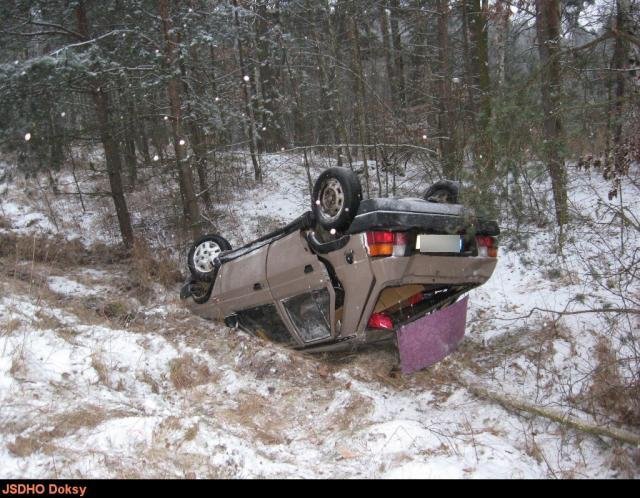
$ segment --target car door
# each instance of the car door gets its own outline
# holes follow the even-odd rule
[[[219,286],[213,299],[219,302],[223,317],[233,316],[241,328],[257,336],[285,345],[299,345],[299,339],[289,331],[289,325],[284,323],[277,308],[270,291],[266,276],[268,244],[261,247],[224,264],[220,268],[216,282]]]
[[[270,244],[267,259],[267,267],[266,272],[269,289],[284,322],[295,331],[302,344],[306,345],[330,340],[334,335],[335,311],[335,293],[326,267],[310,249],[301,232],[297,231]]]
[[[268,244],[224,264],[219,269],[212,299],[221,303],[220,305],[226,315],[241,309],[251,308],[268,303],[272,301],[268,286],[266,275],[266,269],[268,249]]]

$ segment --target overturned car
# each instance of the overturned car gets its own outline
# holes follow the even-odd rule
[[[411,372],[437,362],[453,350],[464,334],[467,301],[463,294],[488,280],[497,264],[497,222],[477,218],[471,210],[457,203],[457,183],[439,181],[426,192],[425,198],[379,198],[362,200],[361,185],[355,173],[345,168],[331,168],[321,173],[313,188],[312,209],[287,225],[236,250],[221,235],[209,234],[194,242],[187,257],[191,276],[182,288],[181,296],[195,313],[205,318],[222,321],[261,337],[296,348],[319,352],[355,347],[380,341],[397,340],[403,372]]]

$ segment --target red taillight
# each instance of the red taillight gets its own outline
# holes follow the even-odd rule
[[[409,296],[408,303],[409,305],[414,306],[422,301],[424,297],[422,292],[418,292],[420,293],[415,294],[410,297]]]
[[[394,328],[392,319],[387,315],[383,313],[377,313],[373,312],[368,322],[368,328],[379,329],[393,330]]]
[[[372,245],[375,244],[393,244],[394,238],[394,233],[389,231],[371,231],[367,233],[367,242]]]
[[[404,232],[378,231],[370,231],[366,233],[367,249],[369,256],[404,256],[408,245],[409,235]]]
[[[478,251],[478,256],[485,257],[491,257],[495,258],[498,254],[497,242],[494,236],[476,236],[476,243]]]

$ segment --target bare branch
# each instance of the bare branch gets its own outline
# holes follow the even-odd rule
[[[17,36],[23,36],[27,37],[38,36],[48,36],[55,35],[66,36],[70,36],[69,34],[63,31],[57,31],[53,30],[47,31],[25,32],[21,32],[1,30],[0,33],[8,35]]]
[[[636,37],[625,31],[620,31],[615,28],[614,27],[612,31],[615,36],[621,37],[629,41],[639,47],[640,47],[640,38]]]
[[[82,35],[59,24],[44,21],[40,21],[28,20],[29,24],[32,24],[38,26],[53,28],[58,31],[62,32],[69,36],[72,36],[78,39],[83,39]]]
[[[562,311],[539,308],[540,307],[533,307],[528,314],[525,315],[507,318],[502,318],[496,317],[495,320],[508,321],[522,319],[531,317],[535,311],[546,312],[562,316],[567,315],[575,315],[593,313],[619,313],[640,314],[640,310],[631,308],[602,308],[568,311]]]

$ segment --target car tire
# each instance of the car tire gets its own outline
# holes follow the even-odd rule
[[[459,182],[456,182],[448,180],[441,180],[430,186],[425,192],[424,199],[430,202],[452,204],[458,204],[459,186]]]
[[[320,174],[314,185],[312,196],[312,209],[318,223],[325,229],[340,231],[347,229],[357,212],[362,196],[362,188],[358,176],[350,169],[339,167],[334,167],[326,170]]]
[[[191,296],[194,302],[198,304],[202,304],[206,303],[209,299],[211,295],[213,287],[213,282],[200,281],[193,284],[191,288]]]
[[[231,246],[229,242],[221,236],[216,234],[208,234],[196,240],[192,245],[188,254],[188,266],[191,273],[197,280],[208,282],[213,282],[216,272],[214,261],[223,251],[231,250]]]

